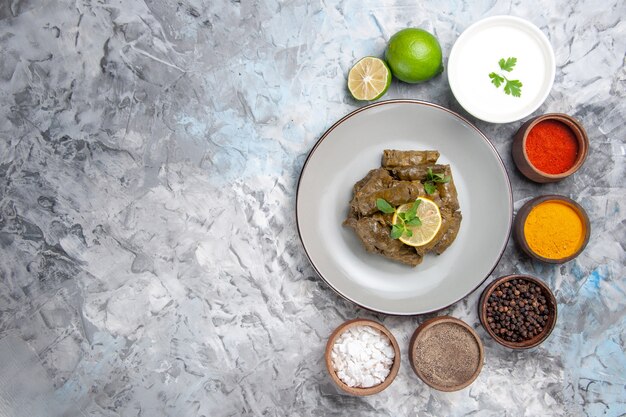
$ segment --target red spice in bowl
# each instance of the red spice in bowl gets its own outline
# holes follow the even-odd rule
[[[578,140],[570,128],[560,121],[552,120],[543,120],[534,126],[528,134],[526,141],[526,151],[529,161],[534,167],[543,172],[550,174],[560,174],[566,172],[575,164],[579,149]]]
[[[524,176],[533,181],[540,183],[546,183],[559,181],[575,173],[582,165],[589,151],[589,140],[584,128],[578,120],[566,114],[560,113],[551,113],[535,117],[525,122],[519,129],[515,135],[512,147],[512,156],[517,167]]]

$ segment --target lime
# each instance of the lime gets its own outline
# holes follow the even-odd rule
[[[439,208],[436,203],[429,199],[421,197],[417,200],[421,200],[417,209],[416,216],[421,220],[421,225],[417,226],[406,226],[412,232],[411,236],[402,235],[399,240],[407,245],[416,247],[425,245],[434,239],[442,225],[442,218]],[[392,223],[395,224],[399,221],[397,214],[399,213],[406,212],[412,207],[413,203],[407,203],[398,207],[392,219]]]
[[[365,57],[358,61],[350,70],[348,76],[348,88],[353,97],[358,100],[365,100],[369,101],[378,99],[386,93],[390,85],[392,77],[390,70],[386,63],[381,59],[374,57]]]
[[[408,28],[400,31],[391,37],[385,54],[385,58],[394,76],[400,80],[409,83],[418,83],[426,81],[442,73],[443,71],[442,51],[438,41],[432,34],[424,30],[416,28]]]

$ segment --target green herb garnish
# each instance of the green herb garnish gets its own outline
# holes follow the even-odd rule
[[[431,168],[428,168],[427,173],[426,180],[424,183],[424,188],[427,194],[433,194],[437,189],[435,183],[447,183],[451,180],[450,176],[446,176],[443,174],[439,174],[433,173]]]
[[[521,97],[521,89],[523,85],[519,80],[510,80],[502,73],[490,72],[489,77],[496,88],[499,88],[505,82],[504,89],[505,94],[514,96],[515,97]],[[500,69],[507,72],[511,72],[515,66],[518,59],[514,57],[510,57],[505,60],[504,58],[500,59],[499,63]]]
[[[419,226],[422,224],[420,219],[416,214],[421,201],[418,197],[408,211],[398,213],[396,209],[384,199],[378,198],[376,201],[377,208],[382,212],[388,214],[396,213],[399,222],[392,226],[390,235],[392,239],[398,239],[403,236],[412,237],[414,233],[406,226]]]
[[[507,59],[505,61],[503,57],[499,62],[499,65],[502,70],[509,72],[511,72],[515,66],[518,59],[514,57],[510,57]]]
[[[392,206],[385,200],[379,197],[376,201],[376,205],[379,210],[386,214],[388,214],[395,213],[396,209]]]

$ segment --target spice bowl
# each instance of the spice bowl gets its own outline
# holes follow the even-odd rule
[[[409,359],[413,370],[422,381],[431,387],[440,391],[449,392],[460,390],[470,385],[477,377],[482,369],[484,358],[483,346],[480,338],[471,326],[459,319],[447,315],[426,320],[415,331],[411,339],[409,349]]]
[[[530,275],[514,274],[498,278],[485,288],[482,294],[478,305],[481,324],[490,336],[498,343],[510,349],[521,350],[535,347],[545,341],[551,333],[557,321],[557,302],[551,290],[544,282]]]
[[[529,179],[535,182],[542,183],[556,182],[568,177],[577,171],[583,164],[587,156],[589,148],[589,140],[585,129],[578,120],[566,114],[560,113],[549,113],[528,120],[521,126],[515,135],[512,147],[512,155],[515,163],[520,172]],[[553,165],[556,169],[556,164],[566,164],[560,169],[551,173],[541,169],[533,163],[532,155],[529,155],[529,146],[530,145],[544,145],[551,148],[546,149],[545,161],[540,161],[542,165]],[[572,136],[572,146],[576,146],[575,156],[572,148],[568,149],[564,147],[566,143],[561,144],[556,140],[547,139],[552,129],[555,135]],[[531,132],[536,128],[537,139],[529,139]],[[548,122],[552,125],[545,125],[545,129],[540,122]],[[531,152],[533,154],[540,152],[540,148]],[[566,155],[569,151],[573,155]],[[560,158],[568,160],[554,159]]]
[[[583,207],[571,199],[560,195],[542,195],[534,198],[525,203],[518,211],[514,221],[513,234],[515,240],[524,253],[536,260],[554,264],[562,264],[575,258],[585,249],[590,237],[590,222],[587,214]],[[557,211],[550,213],[551,217],[541,213],[545,208],[546,204],[552,205]],[[536,229],[536,233],[532,233],[532,228]]]
[[[397,375],[400,365],[400,350],[397,341],[391,332],[383,325],[373,320],[357,318],[345,322],[335,329],[330,336],[327,343],[325,353],[325,361],[328,372],[331,378],[338,387],[345,392],[355,396],[366,396],[375,394],[380,392],[387,388],[393,381]],[[360,326],[364,326],[374,329],[378,335],[386,337],[390,345],[386,349],[393,348],[393,362],[390,367],[389,372],[381,383],[369,387],[351,386],[344,382],[335,369],[333,358],[333,349],[338,342],[342,339],[342,335],[348,335],[359,330],[364,329]],[[355,348],[360,347],[361,341],[357,341]],[[372,356],[377,356],[379,352]]]

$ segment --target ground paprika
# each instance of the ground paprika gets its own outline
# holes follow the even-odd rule
[[[569,127],[563,123],[555,120],[543,120],[534,126],[527,135],[525,148],[530,163],[538,170],[550,174],[560,174],[569,170],[575,163],[579,150],[577,138]]]

